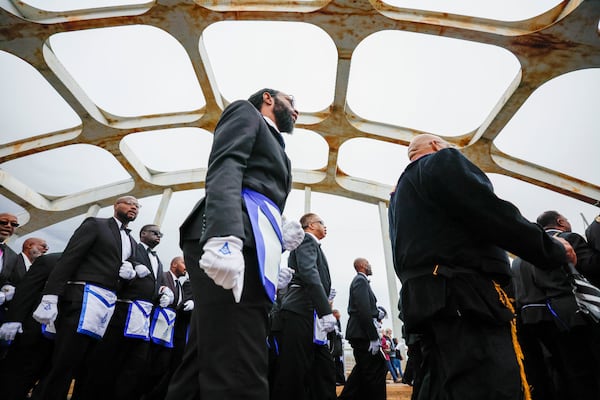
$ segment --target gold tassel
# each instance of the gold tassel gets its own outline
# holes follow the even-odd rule
[[[511,332],[513,347],[516,355],[517,361],[519,367],[521,380],[524,394],[524,400],[532,400],[529,384],[528,384],[523,363],[524,357],[522,350],[517,338],[516,318],[514,316],[511,322]],[[506,306],[514,315],[516,312],[511,300],[499,284],[493,281],[495,289],[498,293],[500,302]]]

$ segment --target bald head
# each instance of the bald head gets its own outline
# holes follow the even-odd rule
[[[408,147],[408,156],[410,161],[413,161],[421,157],[438,151],[445,148],[452,147],[452,145],[443,139],[438,136],[430,134],[420,134],[412,139]]]
[[[32,263],[40,256],[46,253],[49,249],[47,243],[44,239],[38,238],[27,238],[23,243],[22,247],[22,251],[27,257],[30,261]]]
[[[372,271],[371,266],[368,260],[364,258],[358,258],[354,260],[354,266],[355,270],[359,273],[362,273],[368,276],[372,275]]]

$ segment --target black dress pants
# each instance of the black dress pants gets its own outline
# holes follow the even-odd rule
[[[245,399],[264,400],[269,399],[268,382],[268,355],[266,342],[268,325],[268,311],[272,304],[265,292],[260,277],[257,259],[254,249],[244,247],[243,252],[245,263],[244,285],[241,301],[236,304],[231,290],[226,290],[214,283],[198,265],[202,250],[197,240],[187,240],[182,243],[185,262],[192,286],[193,298],[195,303],[189,340],[181,363],[170,383],[166,399],[171,400],[191,399],[210,400],[241,400]]]

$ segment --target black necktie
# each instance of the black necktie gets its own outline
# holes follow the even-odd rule
[[[155,251],[148,247],[147,249],[148,253],[149,253],[156,257],[156,251]]]
[[[120,229],[126,232],[127,235],[129,235],[131,231],[132,230],[128,228],[124,225],[121,225]]]

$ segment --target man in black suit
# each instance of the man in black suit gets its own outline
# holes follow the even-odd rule
[[[21,400],[26,398],[28,392],[34,387],[35,383],[47,373],[50,365],[54,341],[43,335],[40,323],[33,319],[32,314],[40,300],[42,291],[50,274],[62,253],[53,253],[38,257],[19,283],[10,307],[6,315],[6,321],[0,328],[0,338],[12,341],[6,356],[0,364],[0,394],[3,400]]]
[[[17,260],[17,255],[11,248],[6,245],[6,241],[14,234],[15,230],[19,225],[17,217],[9,213],[2,213],[0,216],[0,322],[3,322],[3,316],[6,311],[5,303],[11,300],[15,292],[15,287],[11,284],[10,279],[14,266]]]
[[[514,399],[529,393],[514,327],[514,309],[507,288],[511,281],[511,270],[506,250],[543,268],[553,269],[577,259],[572,247],[565,239],[551,237],[539,226],[525,219],[514,205],[497,197],[487,176],[449,143],[434,135],[422,134],[414,137],[408,148],[410,163],[400,177],[389,205],[390,235],[395,270],[402,283],[400,296],[401,312],[407,335],[420,334],[423,362],[418,372],[423,374],[419,393],[415,393],[418,399],[458,398],[463,399]]]
[[[346,330],[346,338],[352,346],[355,360],[355,364],[338,399],[365,399],[380,400],[386,398],[385,378],[387,371],[385,357],[381,351],[378,320],[384,318],[377,306],[377,298],[370,287],[370,283],[367,277],[373,273],[370,263],[365,258],[357,258],[354,262],[354,268],[357,273],[350,285],[348,310],[349,318]]]
[[[216,127],[206,177],[206,195],[196,206],[180,228],[180,243],[191,282],[195,306],[189,342],[181,365],[170,385],[167,399],[192,398],[197,395],[202,399],[251,399],[264,400],[268,398],[268,365],[266,344],[268,311],[273,300],[277,271],[273,277],[270,268],[262,269],[248,206],[251,197],[259,199],[277,222],[283,209],[292,184],[291,165],[285,152],[282,132],[291,133],[298,115],[292,96],[272,89],[262,89],[245,101],[235,101],[225,109]]]
[[[291,252],[288,261],[288,267],[295,271],[286,293],[282,300],[279,315],[281,323],[280,332],[274,332],[279,344],[279,355],[276,360],[271,388],[271,400],[302,399],[335,399],[335,366],[327,345],[326,334],[334,330],[336,321],[328,299],[331,289],[331,280],[327,260],[321,248],[321,241],[327,234],[325,223],[317,214],[309,213],[301,217],[300,223],[306,234],[301,244]]]
[[[154,303],[162,303],[164,307],[172,301],[172,291],[164,284],[162,263],[154,250],[159,243],[163,235],[158,225],[149,224],[142,227],[139,234],[140,240],[137,244],[135,259],[138,264],[134,267],[136,274],[134,279],[123,281],[116,292],[118,298],[113,315],[106,332],[96,347],[89,363],[91,365],[86,374],[81,395],[77,389],[77,396],[83,400],[102,399],[126,399],[139,398],[143,391],[150,345],[149,340],[149,330]]]
[[[564,268],[544,270],[536,267],[527,261],[517,258],[512,265],[516,280],[518,310],[522,325],[518,332],[522,338],[530,339],[523,344],[526,371],[531,373],[533,378],[530,383],[535,393],[554,392],[556,398],[591,399],[600,398],[600,349],[595,329],[597,324],[580,312],[575,300],[571,282]],[[571,225],[567,218],[556,211],[545,211],[535,221],[551,235],[563,238],[571,244],[577,256],[576,270],[582,272],[600,268],[600,252],[590,247],[582,236],[571,231]],[[549,382],[546,359],[540,349],[542,345],[550,355],[556,368],[555,383]]]
[[[175,317],[172,348],[155,343],[151,344],[150,358],[151,372],[148,377],[150,391],[142,399],[146,400],[161,400],[165,398],[170,380],[181,361],[186,344],[187,335],[194,304],[191,293],[191,285],[186,273],[186,268],[183,257],[177,256],[172,259],[168,270],[163,273],[163,282],[174,294],[173,301],[167,306],[175,311]]]
[[[33,317],[42,324],[51,325],[56,321],[56,331],[55,344],[51,370],[43,381],[37,395],[39,399],[65,399],[74,373],[84,369],[91,353],[106,329],[114,310],[117,290],[121,281],[133,279],[136,275],[132,263],[135,259],[136,243],[129,233],[127,224],[136,219],[140,206],[136,198],[131,196],[125,196],[117,199],[114,205],[114,216],[109,218],[87,217],[73,234],[63,253],[49,277],[40,303],[34,312]],[[60,306],[57,305],[60,297]]]

